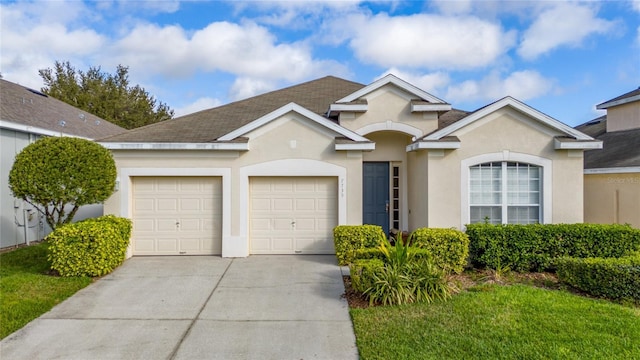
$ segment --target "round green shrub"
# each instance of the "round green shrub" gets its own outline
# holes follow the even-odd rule
[[[62,276],[102,276],[111,272],[124,261],[131,233],[132,224],[129,219],[121,218],[110,215],[98,218],[90,219],[75,223],[61,226],[47,236],[46,241],[50,242],[48,259],[51,263],[51,269],[56,271]]]

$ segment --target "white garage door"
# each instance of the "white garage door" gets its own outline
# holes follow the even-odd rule
[[[217,177],[134,177],[133,182],[133,234],[132,238],[134,255],[214,255],[221,254],[221,179]]]
[[[333,177],[251,177],[250,182],[250,208],[251,218],[250,222],[251,254],[334,254],[332,230],[337,224],[337,179]]]

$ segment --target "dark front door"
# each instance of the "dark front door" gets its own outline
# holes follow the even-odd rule
[[[369,224],[378,225],[382,227],[385,234],[389,232],[389,162],[363,162],[363,224]]]

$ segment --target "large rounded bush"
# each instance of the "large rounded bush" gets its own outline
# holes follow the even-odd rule
[[[103,202],[113,193],[116,179],[116,165],[110,152],[102,146],[92,141],[80,138],[62,137],[49,137],[40,139],[24,148],[16,157],[9,175],[9,187],[15,197],[23,199],[34,206],[45,215],[48,224],[54,229],[59,225],[70,223],[79,207],[83,205]]]

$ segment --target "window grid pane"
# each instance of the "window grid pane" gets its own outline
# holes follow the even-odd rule
[[[502,193],[501,178],[502,168],[501,163],[487,163],[474,166],[470,168],[470,199],[471,205],[497,205],[502,203]]]
[[[481,164],[470,167],[469,199],[470,203],[470,222],[475,223],[487,221],[494,224],[505,223],[532,224],[540,222],[541,188],[541,167],[524,163],[508,162],[494,162]],[[506,175],[506,180],[504,186],[502,177],[503,171]],[[503,207],[507,213],[503,216]]]

